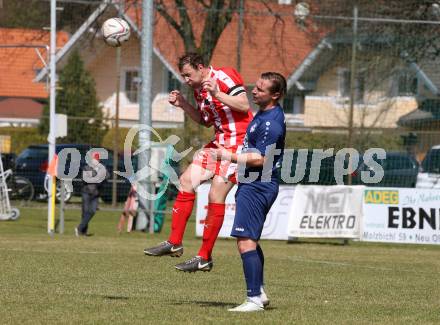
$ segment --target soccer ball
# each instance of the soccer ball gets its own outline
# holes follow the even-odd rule
[[[304,21],[308,16],[310,13],[310,8],[309,4],[304,2],[299,2],[301,3],[296,4],[294,12],[295,17],[300,21]]]
[[[130,28],[127,22],[120,18],[111,18],[106,20],[103,24],[101,29],[104,40],[109,46],[115,47],[119,47],[123,43],[129,40],[130,36]]]

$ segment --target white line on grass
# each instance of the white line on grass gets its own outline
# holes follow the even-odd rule
[[[326,265],[342,267],[348,267],[381,271],[390,271],[395,272],[397,268],[375,267],[377,266],[362,265],[344,262],[339,262],[323,260],[316,260],[298,257],[291,257],[287,256],[288,259],[294,262],[300,262],[305,263]],[[56,253],[69,254],[73,253],[80,254],[115,254],[115,252],[86,251],[64,250],[39,250],[31,249],[9,248],[0,248],[0,251],[12,251],[16,252],[37,253],[45,253],[43,254]],[[426,272],[418,270],[402,269],[398,269],[400,273],[404,272],[408,273],[421,274],[433,274],[430,272]],[[124,251],[124,255],[139,255],[138,253],[128,254]]]
[[[0,248],[0,250],[7,251],[25,252],[32,253],[70,253],[89,254],[110,254],[106,252],[90,251],[79,251],[67,250],[69,251],[63,250],[40,250],[30,249],[10,248]]]
[[[322,260],[317,260],[302,258],[288,257],[288,259],[293,261],[296,262],[300,262],[317,264],[321,264],[334,266],[349,267],[367,269],[383,271],[390,271],[394,272],[398,270],[396,268],[376,267],[377,266],[360,265],[351,263],[343,262],[338,262]],[[426,272],[418,270],[402,269],[398,269],[399,272],[415,273],[420,274],[433,274],[430,272]]]

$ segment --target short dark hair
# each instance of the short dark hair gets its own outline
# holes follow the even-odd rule
[[[275,93],[279,93],[280,95],[281,96],[277,99],[281,99],[286,93],[287,89],[287,85],[286,80],[280,73],[274,72],[265,72],[261,74],[261,79],[268,80],[270,80],[272,84],[270,88],[270,92],[273,94]]]
[[[178,63],[178,67],[180,71],[182,70],[184,65],[188,64],[195,69],[197,69],[198,65],[201,64],[206,67],[206,65],[203,58],[200,54],[192,52],[189,53],[187,53],[180,57]]]

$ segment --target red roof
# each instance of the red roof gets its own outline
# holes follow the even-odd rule
[[[245,1],[244,28],[241,57],[241,73],[246,84],[253,84],[263,71],[274,71],[282,73],[285,77],[289,77],[315,47],[319,39],[319,33],[302,30],[294,21],[293,12],[293,6],[279,5],[273,2],[268,5],[274,13],[281,13],[280,19],[271,14],[266,6],[259,1]],[[154,37],[154,45],[171,65],[177,70],[177,60],[184,52],[183,42],[173,27],[161,16],[156,11]],[[238,17],[236,13],[231,22],[222,33],[213,55],[211,64],[217,67],[228,66],[237,67],[237,47]],[[185,0],[190,18],[195,31],[197,42],[201,40],[205,17],[204,8],[200,3],[193,0]],[[140,9],[140,1],[137,6],[132,4],[128,9],[127,14],[139,27],[141,18]],[[165,5],[169,8],[175,8],[175,1],[164,0]],[[178,17],[175,9],[170,11],[174,17]]]
[[[43,110],[43,105],[31,99],[23,98],[8,98],[0,101],[0,118],[11,118],[34,119],[38,119],[41,117]]]
[[[42,63],[37,54],[35,48],[22,48],[16,47],[8,48],[0,47],[0,97],[18,97],[45,98],[49,95],[45,88],[45,83],[38,83],[32,82],[36,75],[35,73],[37,69],[41,69]],[[24,45],[45,46],[50,44],[50,33],[47,31],[37,30],[0,28],[0,45]],[[57,39],[57,47],[60,48],[68,41],[68,35],[64,32],[58,32]],[[44,59],[47,60],[47,53],[45,48],[40,48],[39,50]]]

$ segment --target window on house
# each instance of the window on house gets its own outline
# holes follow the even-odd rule
[[[355,89],[354,97],[355,103],[363,103],[364,100],[365,90],[366,75],[365,71],[358,71],[355,80]],[[350,97],[350,91],[351,71],[347,69],[341,69],[339,75],[339,91],[341,97]]]
[[[124,90],[127,97],[130,102],[134,103],[138,103],[139,101],[139,90],[140,80],[139,71],[137,70],[128,70],[126,71],[125,72],[125,81]]]
[[[167,74],[167,92],[171,92],[173,90],[179,90],[181,89],[181,85],[180,81],[176,78],[172,72],[168,71]]]
[[[304,95],[300,94],[296,94],[292,92],[288,92],[284,98],[283,101],[283,108],[285,113],[290,114],[303,114],[304,112],[304,105],[305,99]]]
[[[397,73],[397,95],[400,96],[410,96],[417,95],[418,91],[418,80],[414,73],[411,72],[407,70],[402,70]]]

